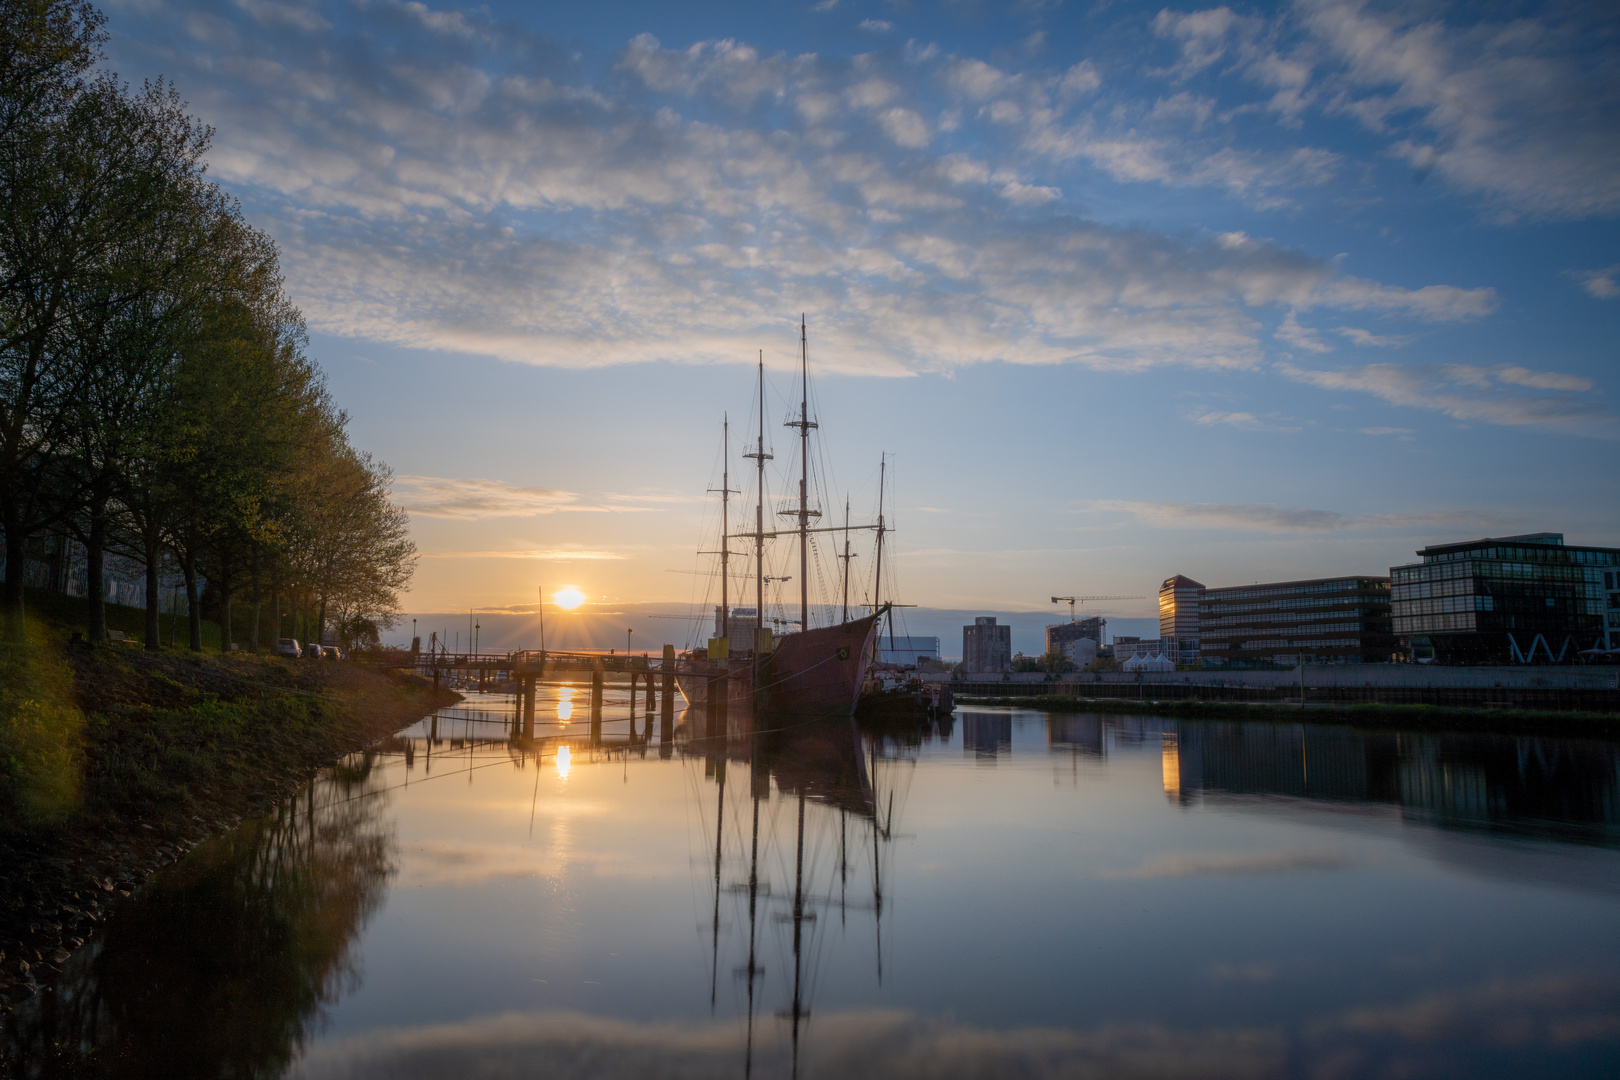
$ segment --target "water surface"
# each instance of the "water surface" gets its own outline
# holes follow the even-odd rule
[[[201,847],[124,904],[33,1019],[32,1039],[69,1036],[97,1054],[102,1074],[319,1078],[495,1076],[1172,1076],[1177,1077],[1614,1076],[1620,1059],[1620,747],[1555,739],[1371,733],[1315,726],[971,710],[910,736],[858,735],[847,725],[722,742],[629,743],[621,720],[595,748],[556,690],[547,691],[537,743],[510,739],[510,698],[479,695],[328,771],[276,813]]]

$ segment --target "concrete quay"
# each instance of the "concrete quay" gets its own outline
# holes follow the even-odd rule
[[[1620,666],[1579,666],[1447,667],[1403,664],[1307,665],[1304,671],[1305,700],[1322,703],[1426,704],[1464,707],[1620,711]],[[969,675],[955,680],[944,674],[924,676],[928,682],[949,682],[954,695],[997,697],[1055,695],[1079,697],[1256,702],[1298,701],[1301,691],[1301,671],[1297,668],[1271,671],[1183,671],[1144,673],[1070,673],[1054,678],[1041,673],[1011,673],[1001,676]]]

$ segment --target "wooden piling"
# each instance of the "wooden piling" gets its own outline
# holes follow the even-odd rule
[[[592,684],[590,704],[590,740],[592,745],[601,745],[604,671],[599,660],[592,671]]]
[[[660,743],[663,748],[673,748],[675,678],[675,651],[673,645],[666,644],[663,651],[660,726]]]

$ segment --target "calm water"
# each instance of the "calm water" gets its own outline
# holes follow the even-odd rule
[[[1558,740],[1367,734],[1331,728],[967,710],[919,738],[855,738],[847,725],[703,753],[699,746],[591,749],[551,692],[541,756],[507,743],[508,698],[477,697],[328,772],[278,813],[197,850],[124,905],[16,1038],[71,1037],[100,1051],[104,1074],[249,1077],[1166,1076],[1174,1077],[1617,1076],[1620,1058],[1620,747]]]

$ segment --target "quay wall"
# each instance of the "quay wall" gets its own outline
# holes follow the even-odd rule
[[[1306,665],[1304,676],[1305,698],[1312,702],[1361,703],[1620,711],[1620,666],[1555,667],[1451,667],[1392,665]],[[1197,700],[1234,702],[1299,700],[1300,672],[1296,669],[1273,671],[1212,671],[1073,673],[1054,678],[1038,673],[1019,673],[998,677],[971,676],[955,680],[944,674],[925,676],[928,682],[948,682],[956,695],[996,697],[1054,695],[1083,698],[1137,698],[1141,700]]]

